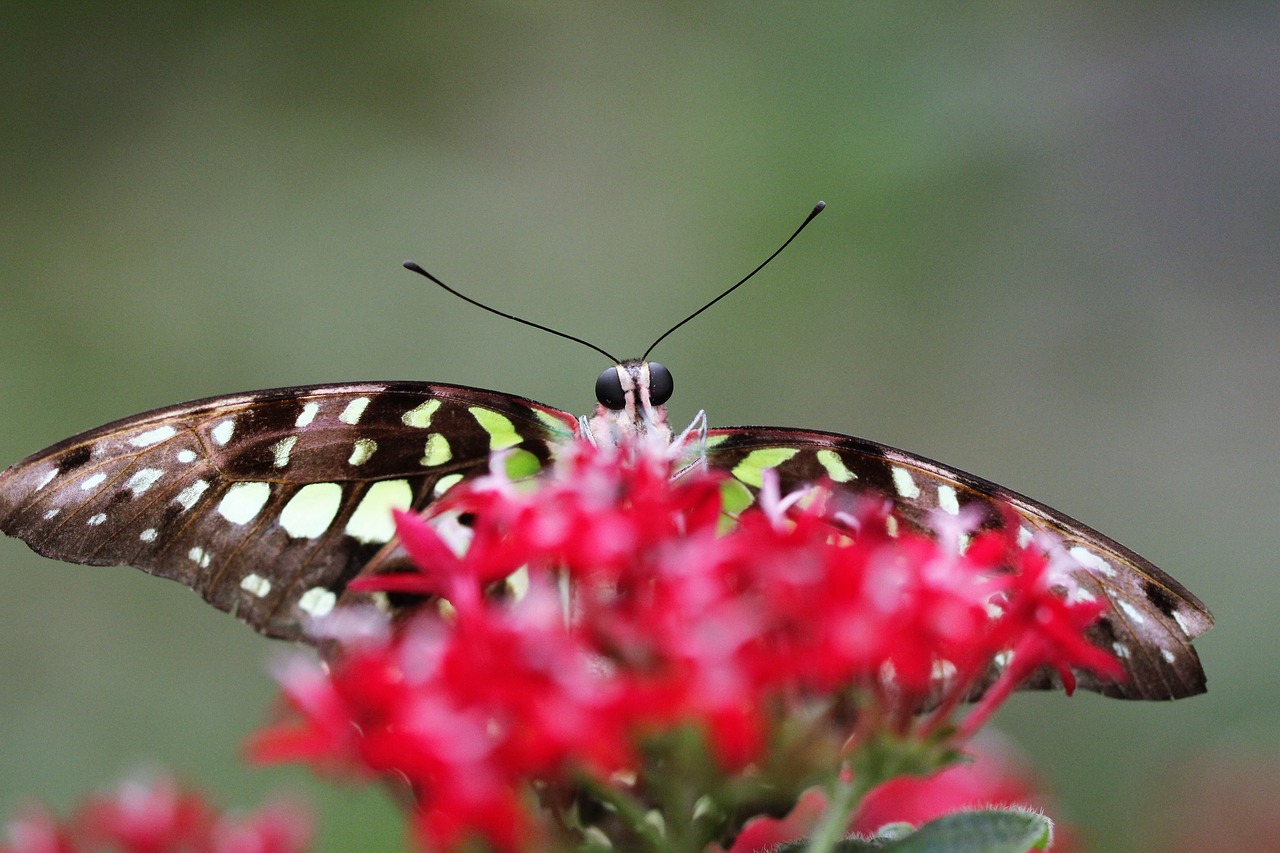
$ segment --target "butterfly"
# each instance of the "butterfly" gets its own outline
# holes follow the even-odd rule
[[[459,483],[488,472],[496,450],[511,473],[527,476],[555,464],[557,450],[569,442],[675,441],[664,409],[674,390],[673,376],[663,364],[643,359],[617,361],[596,380],[596,413],[584,418],[513,394],[431,382],[366,382],[283,388],[201,399],[137,415],[76,435],[22,460],[0,474],[0,529],[47,557],[86,565],[128,565],[180,582],[267,636],[305,641],[308,621],[361,597],[346,587],[356,576],[407,567],[407,556],[396,537],[392,509],[422,511]],[[735,513],[752,504],[771,470],[784,493],[821,480],[845,497],[891,501],[894,525],[931,535],[933,514],[976,513],[988,528],[1017,523],[1020,537],[1054,534],[1076,560],[1073,594],[1104,601],[1107,612],[1091,629],[1091,640],[1117,654],[1129,678],[1115,683],[1079,672],[1080,686],[1122,698],[1172,699],[1204,692],[1205,676],[1192,641],[1214,622],[1206,606],[1179,582],[1125,546],[1050,507],[989,481],[914,454],[861,438],[790,427],[703,428],[693,443],[708,467],[729,473],[725,510]],[[1049,687],[1053,677],[1046,671],[1027,686]]]

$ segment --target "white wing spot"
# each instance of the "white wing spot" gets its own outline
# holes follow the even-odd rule
[[[341,504],[342,489],[337,483],[312,483],[301,488],[289,501],[281,512],[279,522],[288,535],[294,538],[315,539],[325,532],[337,514]]]
[[[1190,635],[1190,633],[1186,619],[1180,611],[1174,611],[1173,616],[1175,621],[1185,634]]]
[[[1124,659],[1129,659],[1131,656],[1131,652],[1128,646],[1121,642],[1117,641],[1112,644],[1113,650],[1117,657]]]
[[[355,440],[352,453],[348,460],[348,464],[355,466],[362,465],[369,460],[377,449],[378,446],[376,440],[365,438]]]
[[[100,472],[91,476],[81,483],[80,488],[86,491],[92,490],[103,483],[106,479],[106,473]]]
[[[277,468],[283,468],[289,464],[291,451],[298,440],[298,436],[289,436],[280,440],[270,447],[274,457],[273,465]]]
[[[897,518],[891,515],[885,518],[885,526],[887,535],[893,538],[897,538],[899,535],[899,524]]]
[[[241,482],[231,486],[218,505],[218,513],[233,524],[245,524],[257,515],[270,497],[270,485],[264,482]]]
[[[412,504],[413,492],[408,480],[400,479],[375,482],[368,490],[351,516],[345,528],[345,533],[362,543],[385,543],[390,541],[396,532],[392,509],[408,510]]]
[[[948,514],[953,515],[959,515],[960,509],[957,492],[954,487],[944,484],[937,487],[939,507]]]
[[[1082,546],[1078,545],[1069,549],[1069,554],[1082,566],[1091,572],[1100,573],[1108,577],[1115,577],[1118,573],[1106,560]]]
[[[1076,584],[1070,591],[1067,596],[1067,600],[1072,603],[1083,602],[1092,602],[1096,600],[1096,596],[1089,590]]]
[[[828,449],[816,451],[815,457],[826,471],[828,476],[835,482],[841,483],[848,482],[857,478],[855,473],[848,467],[836,452]]]
[[[433,415],[441,405],[441,400],[429,400],[406,412],[401,419],[405,425],[415,428],[426,428],[430,426]]]
[[[49,484],[58,474],[60,469],[55,467],[44,475],[36,485],[34,491],[39,491]]]
[[[130,489],[136,497],[144,493],[153,486],[164,473],[162,470],[153,468],[145,468],[136,472],[126,483],[126,488]]]
[[[184,510],[189,510],[200,498],[209,486],[208,482],[204,480],[197,480],[176,496],[175,501],[181,505]]]
[[[212,437],[217,444],[222,445],[226,445],[230,440],[234,432],[235,424],[234,419],[228,418],[216,425],[211,432]]]
[[[463,479],[463,474],[450,474],[439,479],[436,483],[433,489],[433,493],[437,498],[441,496]]]
[[[1033,531],[1027,525],[1023,525],[1019,527],[1017,539],[1018,546],[1025,549],[1032,541],[1034,537]]]
[[[193,451],[189,449],[182,449],[177,452],[176,457],[179,462],[184,464],[188,464],[192,462],[197,458],[197,454]]]
[[[202,547],[193,547],[188,553],[188,558],[202,568],[207,568],[210,564],[210,556]]]
[[[321,617],[329,613],[336,604],[336,596],[332,591],[322,587],[313,587],[305,592],[298,601],[298,608],[314,617]]]
[[[894,466],[891,470],[891,474],[895,489],[901,497],[912,500],[918,498],[920,494],[920,488],[914,481],[910,472],[903,468]]]
[[[90,526],[97,526],[103,524],[107,519],[106,513],[97,513],[89,518],[86,523]]]
[[[358,423],[370,401],[369,397],[359,397],[350,401],[338,417],[341,422],[351,425],[354,425]]]
[[[59,514],[61,510],[60,508],[56,508],[46,511],[43,515],[44,520],[51,520]]]
[[[153,542],[156,540],[158,533],[155,528],[148,528],[139,533],[139,539],[144,542]]]
[[[255,573],[251,573],[243,578],[240,584],[240,588],[257,598],[264,598],[269,594],[272,588],[271,581],[260,576]]]
[[[137,447],[146,447],[168,439],[173,437],[177,432],[176,428],[170,425],[163,425],[139,434],[130,439],[129,443]]]
[[[1161,653],[1166,662],[1171,664],[1175,662],[1176,656],[1174,652],[1166,648],[1161,648]]]
[[[430,433],[425,444],[423,456],[418,463],[425,467],[437,466],[449,461],[452,457],[452,450],[448,440],[445,436],[439,433]]]
[[[1146,621],[1146,617],[1130,602],[1124,599],[1116,599],[1117,603],[1127,616],[1137,624],[1144,624]]]
[[[311,424],[318,413],[319,402],[311,401],[304,404],[301,412],[294,423],[297,428],[302,428]]]

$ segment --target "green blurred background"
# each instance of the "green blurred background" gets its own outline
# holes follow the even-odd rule
[[[358,379],[432,379],[516,392],[580,413],[603,361],[590,351],[480,313],[398,268],[408,256],[477,297],[629,354],[757,264],[822,197],[830,208],[760,279],[662,345],[657,355],[678,377],[675,421],[706,408],[712,424],[777,423],[858,434],[928,455],[1030,494],[1107,531],[1168,569],[1209,603],[1220,625],[1199,643],[1211,684],[1208,696],[1163,706],[1045,695],[1016,696],[997,722],[1024,747],[1094,850],[1137,850],[1171,797],[1193,793],[1204,762],[1274,753],[1280,744],[1275,565],[1280,467],[1277,209],[1280,203],[1280,11],[1268,4],[529,3],[135,4],[6,4],[0,15],[0,339],[0,465],[98,423],[168,403],[243,389]],[[0,811],[31,795],[65,809],[82,791],[154,762],[211,785],[222,802],[248,806],[281,785],[309,791],[323,816],[322,851],[397,849],[402,830],[378,794],[312,783],[301,771],[247,769],[236,752],[242,736],[263,720],[275,692],[263,669],[276,648],[180,587],[130,570],[59,565],[0,541]]]

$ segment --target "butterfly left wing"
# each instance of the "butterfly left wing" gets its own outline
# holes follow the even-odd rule
[[[391,508],[422,509],[452,484],[487,470],[491,450],[508,448],[531,469],[549,461],[553,445],[572,436],[576,423],[571,415],[512,395],[452,385],[405,382],[286,388],[195,401],[124,419],[63,441],[0,472],[0,530],[27,542],[37,553],[60,560],[95,565],[127,564],[187,584],[212,604],[271,636],[299,639],[307,618],[330,610],[352,577],[368,566],[392,567],[402,554],[394,537]]]
[[[837,434],[772,427],[738,427],[708,431],[706,456],[710,466],[729,471],[742,486],[745,501],[760,485],[764,468],[776,470],[784,492],[825,478],[842,494],[891,500],[896,524],[930,534],[929,518],[935,510],[957,515],[964,507],[978,506],[985,528],[1003,525],[1005,506],[1019,517],[1023,536],[1046,531],[1058,536],[1082,568],[1074,573],[1075,594],[1106,601],[1108,609],[1090,631],[1091,640],[1115,653],[1129,674],[1126,682],[1102,682],[1089,673],[1077,673],[1080,686],[1119,698],[1170,699],[1203,693],[1206,679],[1191,640],[1212,626],[1214,620],[1204,604],[1178,581],[1123,545],[1050,507],[994,483],[928,459],[867,440]],[[1052,675],[1043,670],[1026,687],[1051,687]]]

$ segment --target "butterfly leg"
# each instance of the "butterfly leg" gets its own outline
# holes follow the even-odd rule
[[[691,436],[696,436],[697,458],[682,467],[674,474],[673,478],[678,478],[693,470],[707,470],[706,443],[708,427],[705,410],[700,410],[689,425],[672,441],[669,452],[672,457],[682,455]]]
[[[599,445],[593,430],[591,429],[590,420],[587,416],[578,416],[578,422],[579,426],[578,431],[579,438],[585,439],[594,447],[598,447]]]

